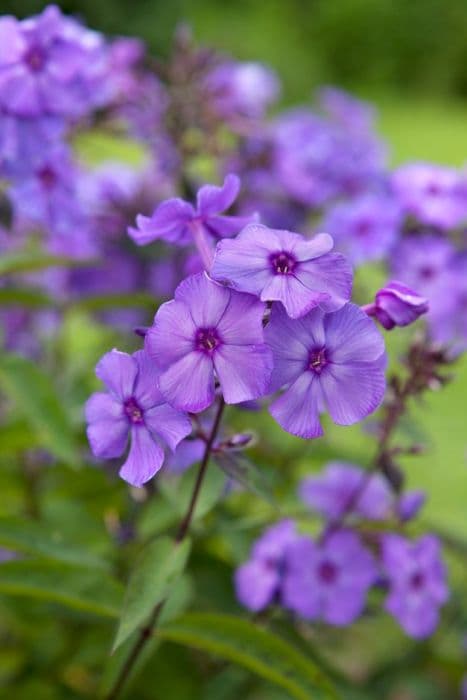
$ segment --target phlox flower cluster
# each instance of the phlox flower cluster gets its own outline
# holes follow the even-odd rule
[[[415,638],[423,638],[432,634],[437,627],[440,608],[448,598],[445,567],[441,558],[439,541],[434,535],[424,535],[414,540],[402,534],[384,533],[380,530],[370,531],[371,522],[379,521],[404,523],[416,516],[424,501],[423,492],[407,492],[396,497],[381,476],[346,463],[329,463],[319,475],[307,477],[300,486],[300,495],[306,506],[323,519],[323,530],[315,537],[300,533],[299,525],[291,520],[284,520],[268,528],[253,545],[249,560],[238,568],[235,575],[236,592],[240,603],[253,612],[258,612],[271,605],[277,605],[307,621],[320,621],[337,626],[347,626],[364,614],[370,614],[367,607],[368,597],[373,588],[375,597],[383,598],[384,609],[392,615],[408,635]],[[363,520],[366,528],[357,528]]]

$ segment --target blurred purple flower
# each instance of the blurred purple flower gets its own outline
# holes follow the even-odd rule
[[[233,236],[252,220],[252,217],[241,217],[222,215],[233,203],[239,194],[240,180],[234,175],[227,175],[222,186],[206,185],[198,190],[196,207],[182,199],[175,198],[164,201],[157,207],[151,217],[137,215],[136,228],[129,228],[128,233],[137,245],[146,245],[156,240],[161,239],[173,244],[182,246],[195,243],[206,266],[209,270],[213,254],[213,246],[217,240],[226,236]]]
[[[384,195],[366,193],[347,202],[340,203],[329,209],[321,223],[321,227],[333,236],[337,248],[346,254],[354,264],[359,265],[367,261],[379,260],[385,257],[398,239],[400,228],[402,221],[400,208],[394,200]]]
[[[315,438],[324,434],[318,416],[326,409],[336,424],[349,425],[361,420],[375,410],[383,399],[385,388],[384,371],[386,360],[383,338],[373,322],[356,306],[350,303],[334,313],[326,314],[316,308],[300,319],[291,320],[281,306],[274,304],[269,323],[265,330],[266,341],[273,351],[274,363],[270,389],[274,391],[285,386],[285,392],[271,404],[270,413],[284,429],[293,434],[305,438]]]
[[[96,367],[96,374],[107,387],[108,393],[94,393],[88,400],[86,406],[87,434],[94,456],[105,459],[120,457],[125,449],[130,434],[130,448],[128,456],[119,473],[122,478],[133,486],[140,487],[157,473],[163,464],[165,446],[173,451],[184,437],[191,433],[191,423],[188,417],[167,404],[157,388],[159,373],[154,363],[143,350],[130,355],[114,349],[102,357]]]
[[[443,230],[454,228],[467,220],[467,199],[461,185],[461,175],[453,169],[442,166],[425,163],[412,163],[401,167],[393,173],[391,184],[393,190],[405,213],[423,224],[436,227]]]
[[[318,102],[321,109],[332,119],[343,126],[353,131],[360,131],[368,133],[373,126],[374,118],[374,108],[369,104],[357,99],[348,93],[338,88],[331,86],[325,86],[318,91]]]
[[[321,620],[333,625],[344,626],[350,624],[361,615],[365,606],[368,590],[374,584],[377,577],[377,568],[372,555],[363,545],[356,533],[346,530],[341,530],[331,534],[322,542],[318,543],[307,537],[303,537],[288,546],[282,596],[284,605],[302,617],[309,620]]]
[[[275,73],[269,68],[260,63],[250,62],[238,62],[230,61],[217,66],[208,74],[205,85],[215,108],[221,116],[227,119],[234,117],[243,117],[257,119],[261,118],[272,103],[276,101],[280,93],[280,83]]]
[[[253,612],[257,612],[263,609],[279,597],[283,578],[286,553],[287,549],[297,538],[294,521],[284,520],[268,528],[253,546],[250,559],[238,568],[235,574],[235,585],[237,597],[241,604]]]
[[[401,495],[397,507],[397,513],[401,521],[406,522],[414,518],[419,512],[425,503],[426,499],[426,495],[423,491],[417,490],[409,491]]]
[[[358,466],[342,462],[331,462],[317,475],[306,477],[300,484],[300,496],[304,503],[330,520],[336,520],[347,512],[372,520],[383,520],[391,516],[394,500],[393,495],[385,479],[380,474],[370,474]]]
[[[201,273],[185,279],[177,288],[174,300],[162,305],[155,316],[154,323],[146,335],[146,348],[161,370],[159,386],[167,401],[176,407],[191,412],[200,412],[213,403],[215,388],[215,372],[219,380],[224,398],[227,403],[238,403],[260,397],[266,393],[272,368],[272,358],[271,351],[264,342],[262,322],[265,305],[252,296],[230,290],[209,279],[206,274]]]
[[[352,270],[345,258],[338,253],[331,253],[333,242],[328,234],[319,234],[310,240],[291,232],[271,229],[258,224],[250,224],[233,240],[219,241],[211,271],[213,277],[228,284],[239,291],[255,294],[263,301],[281,301],[291,318],[299,318],[317,306],[326,311],[334,311],[342,307],[350,298],[352,283]]]
[[[410,288],[398,281],[389,281],[385,287],[376,292],[375,302],[362,308],[369,315],[375,317],[386,330],[390,330],[397,326],[406,326],[414,322],[419,317],[428,312],[429,307],[428,300],[418,294]]]
[[[385,604],[386,610],[394,616],[408,635],[417,638],[424,638],[432,634],[437,627],[439,616],[439,607],[449,598],[445,568],[441,557],[439,540],[431,535],[426,535],[415,541],[410,541],[399,535],[387,534],[382,537],[382,558],[389,585],[389,593]]]

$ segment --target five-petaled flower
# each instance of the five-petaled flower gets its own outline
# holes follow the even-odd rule
[[[285,387],[284,393],[271,404],[270,412],[280,425],[290,433],[305,438],[314,438],[324,434],[318,417],[326,408],[335,423],[342,425],[349,425],[361,420],[375,410],[382,401],[385,388],[384,372],[386,360],[383,337],[369,317],[358,306],[349,303],[334,313],[325,314],[319,309],[314,309],[301,319],[295,320],[289,318],[281,306],[274,305],[269,323],[265,331],[266,341],[273,350],[274,368],[271,379],[271,391]]]
[[[131,442],[128,456],[120,471],[120,476],[133,486],[141,486],[157,473],[164,462],[164,450],[166,446],[173,451],[183,438],[191,432],[191,422],[185,414],[168,405],[157,387],[158,369],[144,350],[138,351],[131,356],[115,349],[102,357],[96,367],[96,373],[106,386],[109,392],[95,392],[86,403],[87,434],[93,453],[100,458],[109,459],[121,456],[125,450],[129,434]]]
[[[272,368],[272,352],[264,342],[262,322],[265,305],[253,296],[236,292],[213,281],[203,272],[188,278],[177,287],[174,300],[162,305],[155,316],[154,323],[146,335],[146,349],[160,368],[159,387],[167,402],[179,409],[197,413],[203,410],[213,403],[215,392],[215,377],[219,380],[225,402],[233,404],[259,398],[267,392]]]
[[[341,308],[350,298],[352,286],[352,269],[346,258],[339,253],[331,253],[333,241],[329,234],[322,233],[309,240],[298,234],[287,231],[271,229],[259,224],[250,224],[233,240],[223,240],[218,244],[211,273],[214,278],[225,282],[239,291],[255,294],[263,301],[281,301],[290,317],[299,318],[317,306],[328,312]]]

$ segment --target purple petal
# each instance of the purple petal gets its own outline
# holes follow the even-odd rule
[[[121,468],[119,474],[123,479],[133,486],[140,487],[154,476],[158,472],[162,465],[164,458],[164,452],[160,445],[156,443],[148,430],[143,426],[134,426],[131,432],[131,444],[129,453],[126,461]]]
[[[383,337],[371,319],[355,304],[350,303],[334,313],[327,314],[324,318],[324,323],[326,339],[326,346],[332,350],[332,363],[365,362],[376,360],[384,353],[385,347]]]
[[[154,324],[148,331],[145,338],[145,349],[159,367],[165,369],[192,351],[196,329],[193,319],[187,307],[183,303],[173,300],[162,305],[156,314]]]
[[[253,216],[225,216],[217,215],[209,218],[205,223],[205,225],[208,231],[217,238],[231,237],[236,235],[248,224],[257,217]]]
[[[218,375],[225,401],[229,404],[234,404],[258,398],[265,395],[268,390],[273,363],[271,350],[263,343],[262,345],[233,346],[223,345],[216,352],[214,358],[214,365]]]
[[[303,262],[318,258],[330,252],[334,246],[333,238],[328,233],[320,233],[307,240],[301,236],[299,236],[293,247],[293,252],[294,256],[298,261]]]
[[[320,382],[326,407],[334,422],[340,425],[350,425],[361,420],[374,411],[379,406],[383,399],[385,390],[385,378],[381,363],[358,363],[354,362],[344,365],[329,365],[320,377]]]
[[[229,303],[218,325],[218,329],[224,343],[231,345],[243,345],[262,344],[264,340],[263,326],[262,324],[265,307],[265,305],[253,296],[248,294],[242,294],[231,290]]]
[[[128,233],[137,245],[145,245],[159,239],[180,245],[188,245],[191,241],[191,235],[187,227],[188,223],[194,218],[195,214],[193,207],[182,199],[174,198],[163,202],[157,207],[151,217],[139,215],[136,220],[137,228],[129,228]]]
[[[288,315],[292,318],[297,319],[303,316],[317,306],[323,304],[330,299],[328,293],[313,292],[307,289],[296,275],[274,275],[268,282],[261,293],[261,301],[277,301],[283,303]]]
[[[312,372],[304,372],[280,397],[273,402],[270,408],[270,413],[284,430],[299,437],[306,438],[315,438],[324,434],[319,419],[319,409],[321,401],[321,391],[319,383]]]
[[[225,179],[222,187],[211,185],[206,185],[200,188],[197,195],[197,212],[203,219],[223,212],[231,206],[237,197],[240,189],[240,180],[236,175],[228,174]]]
[[[304,262],[297,268],[296,277],[309,290],[310,302],[314,297],[325,312],[336,311],[349,301],[351,295],[353,274],[351,266],[347,259],[339,253],[329,253],[318,258]]]
[[[124,416],[122,404],[109,394],[105,393],[93,393],[87,402],[85,409],[86,421],[88,422],[87,435],[93,454],[97,457],[104,459],[110,459],[120,456],[125,448],[129,429],[128,422]]]
[[[137,364],[133,357],[123,352],[113,349],[102,357],[96,366],[96,375],[118,399],[125,400],[132,396],[138,369]]]
[[[158,382],[160,370],[154,361],[145,350],[141,350],[134,353],[133,355],[138,367],[138,374],[134,389],[133,395],[140,407],[144,410],[146,410],[155,405],[166,402],[165,401],[158,387]]]
[[[235,585],[237,598],[244,606],[253,612],[259,611],[266,607],[271,602],[278,587],[280,580],[276,569],[272,567],[268,567],[263,561],[254,559],[247,562],[237,569],[235,576]]]
[[[214,397],[214,375],[212,362],[210,358],[200,352],[193,351],[176,362],[160,375],[159,388],[169,404],[182,411],[197,413],[202,411],[212,404]]]
[[[151,408],[145,411],[144,418],[145,423],[153,435],[158,436],[163,439],[173,452],[180,442],[191,433],[192,429],[191,422],[187,415],[173,408],[167,404],[162,404]]]
[[[280,252],[280,248],[276,244],[274,238],[268,234],[269,230],[265,226],[255,225],[249,225],[233,240],[223,240],[218,243],[214,260],[211,270],[211,274],[215,279],[227,282],[236,289],[243,292],[259,295],[264,287],[272,276],[269,260],[270,252]]]
[[[184,280],[177,288],[175,292],[175,297],[176,301],[184,303],[189,310],[197,328],[216,328],[230,301],[231,291],[211,280],[204,272],[191,276]]]

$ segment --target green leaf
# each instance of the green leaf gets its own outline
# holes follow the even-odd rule
[[[229,477],[241,485],[246,489],[255,495],[261,498],[277,509],[277,505],[274,498],[270,485],[267,480],[265,473],[242,452],[233,451],[224,451],[215,456],[215,461],[220,468]]]
[[[0,259],[0,275],[28,272],[36,271],[52,267],[85,267],[95,263],[95,260],[87,260],[70,258],[63,256],[56,256],[42,253],[38,251],[22,251],[24,252],[15,253],[8,255],[3,255]]]
[[[195,482],[198,476],[198,470],[196,467],[188,470],[179,478],[166,479],[160,482],[160,490],[162,495],[171,505],[175,512],[183,516],[187,511],[193,492]],[[210,465],[207,470],[203,482],[203,486],[199,494],[196,504],[194,515],[194,519],[204,517],[217,503],[225,491],[226,479],[225,474],[214,466]]]
[[[155,606],[165,599],[184,568],[190,551],[190,544],[188,540],[178,544],[166,536],[149,543],[145,548],[131,575],[125,595],[122,613],[113,648],[114,650],[119,646],[141,625],[147,620]]]
[[[15,552],[43,557],[83,567],[94,567],[98,569],[109,569],[108,563],[100,557],[89,553],[77,545],[66,541],[58,528],[51,528],[41,523],[23,518],[0,518],[0,546],[5,547]]]
[[[107,617],[118,617],[123,593],[121,585],[115,580],[101,571],[79,567],[43,559],[8,560],[0,565],[0,593],[28,597],[62,604],[73,609],[84,611]]]
[[[308,658],[288,643],[266,630],[258,627],[250,621],[229,615],[202,613],[189,613],[170,624],[159,629],[157,633],[160,638],[190,646],[215,655],[244,667],[285,690],[296,700],[335,700],[337,695],[328,679],[312,659]]]
[[[19,288],[9,287],[0,288],[0,306],[16,306],[31,307],[33,308],[55,306],[56,302],[41,290],[32,288],[23,287]]]
[[[37,434],[38,439],[43,447],[47,449],[58,458],[69,464],[76,464],[78,452],[71,427],[61,401],[55,391],[50,377],[33,362],[23,357],[11,354],[5,354],[0,359],[0,385],[8,396],[15,401],[18,409]]]
[[[125,294],[115,293],[88,296],[72,302],[73,308],[93,312],[116,308],[125,308],[144,307],[154,312],[160,301],[154,296],[145,292],[134,292]]]

